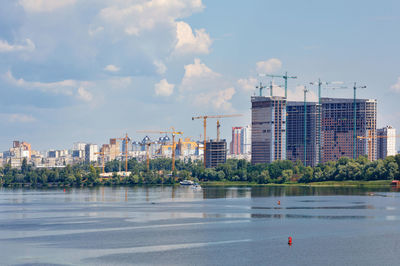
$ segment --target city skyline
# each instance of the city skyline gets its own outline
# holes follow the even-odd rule
[[[289,101],[302,100],[302,85],[307,85],[310,90],[309,99],[316,101],[317,88],[307,84],[320,78],[324,81],[344,81],[349,90],[323,90],[323,95],[329,97],[352,98],[352,82],[368,87],[357,92],[357,99],[377,99],[378,105],[377,127],[392,126],[400,129],[400,111],[396,105],[400,95],[400,74],[398,67],[400,56],[396,45],[400,39],[395,33],[400,23],[400,18],[396,11],[400,6],[397,1],[383,1],[379,5],[372,1],[337,1],[333,3],[301,3],[286,0],[291,9],[283,9],[282,3],[267,1],[254,1],[251,5],[227,1],[116,1],[112,3],[108,1],[50,0],[37,1],[29,0],[1,2],[0,15],[0,123],[0,151],[7,150],[15,138],[32,144],[32,149],[41,150],[69,148],[75,142],[106,144],[109,138],[122,137],[127,131],[133,139],[141,139],[145,135],[137,134],[137,130],[165,130],[173,126],[197,141],[202,133],[202,124],[191,121],[191,116],[200,115],[242,113],[243,117],[223,120],[221,128],[222,138],[229,139],[232,126],[245,126],[250,124],[250,97],[258,92],[255,87],[260,81],[269,86],[270,79],[258,77],[258,73],[282,74],[287,71],[299,79],[289,80]],[[215,120],[208,123],[207,134],[213,139],[216,135]],[[274,88],[274,95],[282,96],[282,88]],[[283,85],[283,80],[274,79],[274,84]]]

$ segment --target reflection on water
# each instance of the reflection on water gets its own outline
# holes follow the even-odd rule
[[[364,188],[358,187],[354,188],[348,187],[317,187],[295,186],[261,186],[259,187],[253,187],[249,188],[243,187],[232,187],[228,189],[224,187],[208,187],[204,191],[204,198],[221,198],[254,197],[272,197],[295,196],[317,196],[340,195],[365,195],[374,191],[373,196],[388,196],[384,194],[378,194],[375,192],[390,192],[394,189],[389,187],[385,188]],[[313,202],[316,200],[306,200],[305,202]]]
[[[374,209],[374,206],[370,205],[357,205],[353,206],[326,206],[310,207],[306,206],[296,207],[267,207],[253,206],[250,208],[255,209],[286,209],[288,210],[293,209],[291,210],[300,209],[298,210],[304,209],[302,210],[311,209],[354,209]]]
[[[379,197],[391,197],[392,195],[384,194],[388,192],[396,192],[393,188],[387,187],[387,188],[335,187],[318,187],[296,186],[271,186],[249,187],[223,187],[219,186],[215,187],[206,187],[201,190],[194,190],[189,187],[171,186],[161,186],[157,187],[107,187],[87,188],[83,189],[79,188],[74,188],[66,189],[63,193],[65,202],[72,202],[76,200],[83,200],[87,202],[101,202],[142,201],[151,202],[155,200],[174,200],[207,199],[230,198],[253,198],[274,197],[297,196],[319,196],[342,195],[365,195]],[[51,198],[51,196],[59,197],[61,189],[54,188],[37,190],[24,188],[20,189],[16,189],[0,188],[0,193],[11,193],[13,196],[7,200],[16,204],[23,204],[30,200],[26,196],[42,195],[45,191],[47,197]],[[300,201],[305,203],[314,202],[324,202],[324,199],[307,199]],[[0,207],[2,203],[0,198]]]
[[[371,219],[375,217],[371,216],[366,216],[358,215],[360,216],[352,215],[308,215],[288,214],[251,214],[251,218],[260,218],[267,219],[265,218],[271,219],[269,218],[280,219],[336,219],[340,220],[357,219],[365,219],[369,218]]]

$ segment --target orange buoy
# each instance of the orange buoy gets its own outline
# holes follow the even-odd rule
[[[288,238],[288,245],[291,246],[292,244],[292,238],[290,235]]]
[[[278,205],[280,205],[280,201],[278,201]]]

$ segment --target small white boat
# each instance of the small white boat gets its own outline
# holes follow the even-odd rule
[[[180,185],[190,186],[195,184],[194,183],[194,182],[190,180],[182,180],[184,181],[180,181]]]
[[[199,185],[201,184],[195,183],[192,185],[192,189],[196,190],[200,190],[203,188]]]

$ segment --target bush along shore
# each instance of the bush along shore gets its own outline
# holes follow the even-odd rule
[[[191,179],[205,184],[222,185],[263,185],[267,184],[292,185],[310,184],[315,185],[334,185],[338,186],[353,185],[388,185],[391,180],[400,179],[400,155],[390,156],[383,160],[370,161],[365,157],[360,157],[355,160],[347,158],[341,158],[337,161],[320,164],[315,167],[305,166],[300,162],[293,162],[286,160],[278,161],[268,164],[259,164],[253,165],[245,160],[229,159],[224,163],[213,169],[205,169],[202,162],[189,160],[185,162],[177,160],[174,173],[171,173],[171,159],[155,159],[150,161],[149,172],[145,162],[139,162],[135,159],[129,159],[128,166],[129,176],[121,177],[116,174],[121,168],[121,161],[110,161],[105,166],[105,172],[114,174],[108,178],[101,178],[101,168],[88,164],[67,165],[63,168],[37,168],[29,164],[24,160],[20,169],[13,168],[9,165],[0,168],[0,185],[4,187],[24,186],[41,187],[59,187],[72,186],[76,187],[106,185],[112,186],[121,185],[172,185],[184,179]]]

